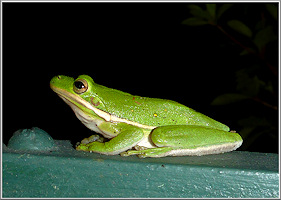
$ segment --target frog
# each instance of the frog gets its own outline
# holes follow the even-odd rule
[[[234,151],[242,145],[243,141],[242,137],[235,131],[231,131],[228,126],[209,117],[195,110],[175,101],[166,99],[146,97],[135,95],[98,84],[88,75],[83,74],[75,78],[64,75],[54,76],[50,82],[50,87],[74,112],[76,116],[85,126],[105,139],[99,139],[99,137],[92,136],[88,139],[86,138],[76,146],[76,151],[93,152],[106,155],[115,155],[128,156],[135,155],[141,158],[149,157],[154,158],[170,156],[200,156],[212,154],[219,154]]]

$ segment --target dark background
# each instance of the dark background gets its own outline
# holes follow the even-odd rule
[[[226,36],[219,34],[219,30],[200,27],[190,27],[180,23],[190,16],[186,3],[3,3],[3,138],[5,145],[16,130],[34,127],[38,127],[46,131],[55,139],[71,140],[73,144],[91,135],[91,131],[82,125],[71,110],[49,87],[49,82],[53,76],[61,74],[76,77],[81,74],[88,74],[99,84],[141,96],[155,97],[175,100],[226,124],[233,130],[240,131],[236,121],[245,108],[238,105],[228,106],[211,106],[210,104],[214,98],[226,91],[235,91],[235,72],[240,65],[246,61],[240,57],[241,48],[234,45],[230,48],[223,48],[229,39]],[[278,140],[268,140],[264,137],[250,148],[245,150],[277,153],[278,147]]]

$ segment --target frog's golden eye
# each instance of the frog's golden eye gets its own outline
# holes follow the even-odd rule
[[[75,93],[80,94],[81,94],[87,91],[88,87],[88,84],[86,80],[82,79],[79,79],[75,81],[73,85],[73,89]]]

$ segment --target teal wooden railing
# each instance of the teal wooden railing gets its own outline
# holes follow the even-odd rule
[[[51,150],[19,149],[17,150],[3,146],[2,165],[2,197],[7,198],[14,198],[19,197],[23,198],[42,197],[58,198],[63,197],[68,198],[72,197],[91,198],[145,198],[149,197],[154,198],[279,198],[279,163],[277,154],[246,152],[236,151],[228,153],[207,156],[150,158],[141,159],[135,156],[127,157],[102,155],[94,153],[79,152],[74,149],[69,141],[54,141],[54,148]]]

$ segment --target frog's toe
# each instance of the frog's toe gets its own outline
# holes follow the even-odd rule
[[[140,158],[144,158],[149,156],[146,155],[148,154],[142,151],[131,150],[124,152],[120,153],[120,155],[126,157],[127,156],[136,155]]]
[[[91,143],[95,141],[102,142],[104,142],[104,138],[99,135],[95,134],[97,135],[93,135],[88,138],[84,138],[81,142],[81,144],[87,144]]]
[[[144,158],[148,157],[146,153],[141,153],[137,155],[139,158]]]
[[[138,151],[144,150],[149,148],[146,147],[137,145],[133,147],[135,148],[134,149]]]
[[[85,144],[81,144],[75,148],[77,149],[75,150],[82,151],[89,151],[88,146]]]
[[[120,153],[120,155],[125,157],[126,156],[134,155],[139,154],[139,151],[131,150],[128,151]]]
[[[121,155],[120,156],[126,157],[131,155],[127,152],[123,152],[119,154]]]

